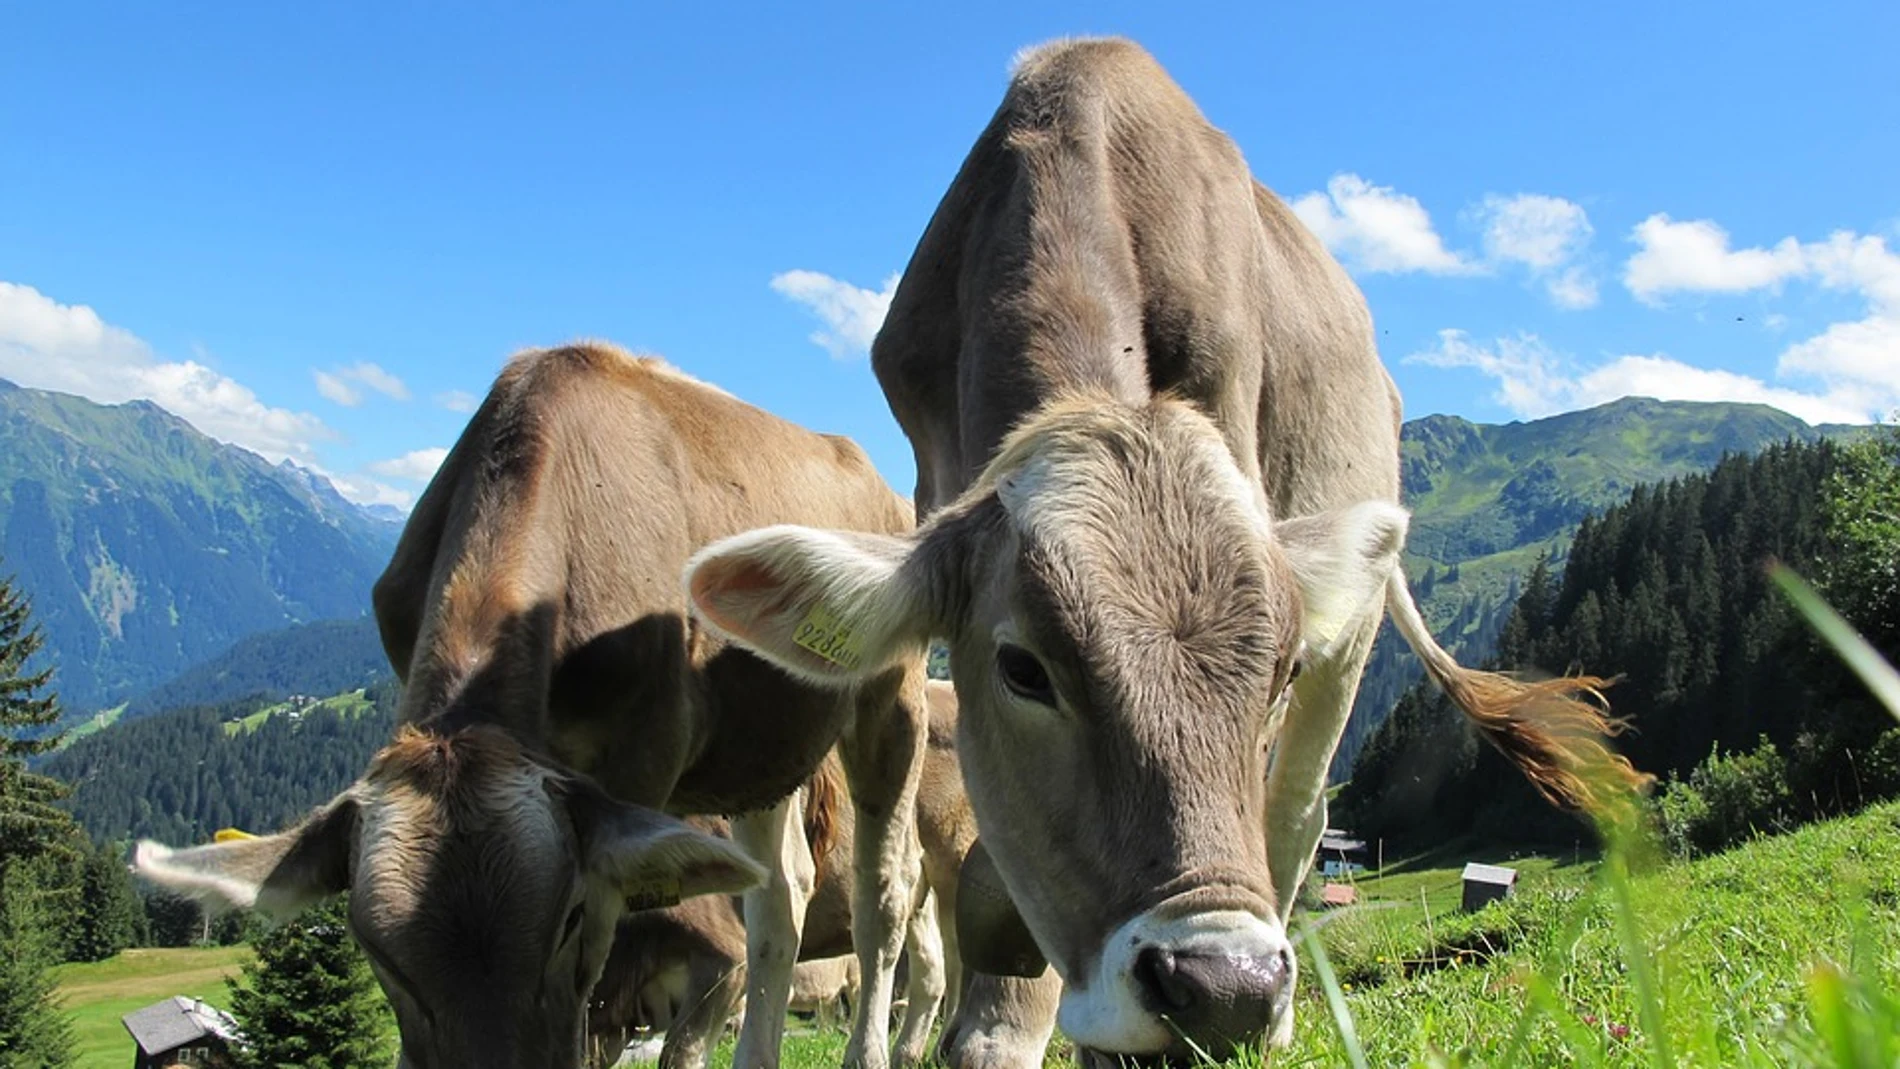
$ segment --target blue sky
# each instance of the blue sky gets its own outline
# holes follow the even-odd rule
[[[862,348],[933,207],[998,100],[1015,50],[1063,34],[1123,33],[1145,44],[1347,264],[1367,294],[1410,416],[1445,411],[1488,422],[1542,415],[1629,394],[1771,401],[1811,419],[1865,419],[1900,408],[1900,81],[1892,72],[1900,4],[1867,4],[960,4],[939,14],[904,8],[576,5],[7,5],[0,23],[0,377],[112,401],[151,396],[219,437],[323,469],[358,500],[408,502],[508,353],[588,335],[653,352],[791,420],[858,438],[901,491],[910,491],[912,459],[873,381]]]

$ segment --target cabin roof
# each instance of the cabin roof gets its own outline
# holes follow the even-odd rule
[[[211,1036],[228,1043],[236,1037],[235,1023],[228,1014],[199,1000],[184,996],[173,997],[122,1016],[122,1023],[144,1054],[155,1056]]]
[[[1463,880],[1469,882],[1473,881],[1482,883],[1509,886],[1513,885],[1517,876],[1516,870],[1504,867],[1472,862],[1466,865],[1463,871]]]

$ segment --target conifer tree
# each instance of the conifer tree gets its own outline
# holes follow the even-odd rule
[[[48,879],[41,869],[50,863],[46,857],[12,864],[0,873],[0,1064],[38,1069],[60,1069],[73,1063],[71,1023],[54,1001],[54,983],[49,971],[56,958],[53,934],[41,887]]]
[[[27,770],[26,759],[45,752],[58,744],[59,736],[47,731],[61,715],[57,698],[47,689],[53,669],[30,670],[28,663],[43,646],[43,633],[31,619],[30,603],[16,591],[10,578],[0,578],[0,868],[53,851],[70,856],[76,852],[76,826],[70,816],[53,804],[69,793],[63,782]]]
[[[347,896],[339,896],[268,932],[255,941],[256,960],[242,967],[242,977],[232,982],[231,1011],[245,1038],[239,1061],[246,1069],[363,1069],[388,1065],[392,1059],[386,1037],[393,1031],[388,1008],[363,955],[347,928]]]
[[[82,867],[77,908],[67,953],[68,959],[75,961],[101,961],[128,947],[144,943],[145,921],[143,906],[135,890],[121,849],[111,843],[99,843],[88,852]]]

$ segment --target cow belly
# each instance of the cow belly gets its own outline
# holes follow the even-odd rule
[[[712,733],[677,783],[667,806],[675,812],[740,814],[769,808],[803,785],[840,738],[851,706],[841,694],[803,686],[751,655],[729,647],[707,663],[703,673],[712,710]]]

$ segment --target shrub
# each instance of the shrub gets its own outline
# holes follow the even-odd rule
[[[1670,782],[1660,801],[1664,837],[1672,852],[1685,856],[1719,851],[1763,832],[1789,831],[1797,822],[1788,766],[1772,742],[1764,737],[1754,751],[1724,755],[1715,751],[1693,769],[1687,781]]]

